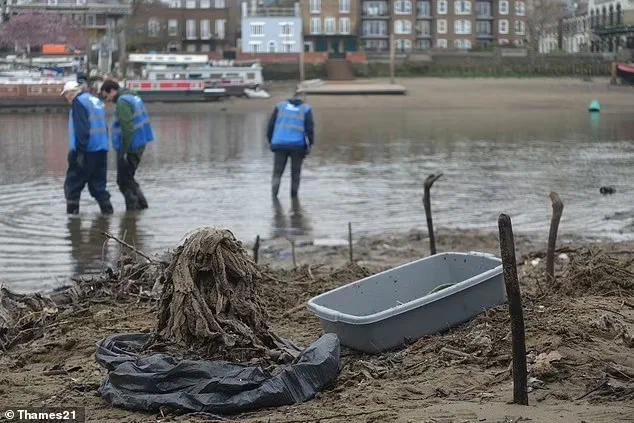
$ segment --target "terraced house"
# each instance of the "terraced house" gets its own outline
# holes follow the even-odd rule
[[[358,51],[358,25],[360,13],[359,8],[360,0],[302,0],[302,17],[304,32],[304,51],[328,52],[333,56],[343,55],[347,52]]]
[[[395,45],[398,52],[422,51],[433,48],[470,50],[476,48],[484,48],[491,45],[523,45],[526,37],[526,1],[522,0],[361,0],[361,30],[359,36],[366,52],[388,52],[390,34],[394,34]]]

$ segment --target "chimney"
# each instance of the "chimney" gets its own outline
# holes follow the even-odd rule
[[[248,5],[246,1],[243,1],[242,4],[242,16],[244,17],[248,17]]]
[[[257,0],[251,0],[251,14],[254,16],[256,16],[257,8]]]
[[[296,2],[294,5],[294,12],[296,17],[299,17],[300,15],[300,6],[299,2]]]

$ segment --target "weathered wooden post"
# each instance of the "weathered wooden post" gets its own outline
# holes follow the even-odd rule
[[[547,259],[546,266],[547,276],[550,283],[554,282],[555,278],[554,268],[555,252],[559,225],[562,215],[564,206],[562,201],[556,192],[551,192],[550,195],[553,211],[548,242]]]
[[[349,258],[351,265],[354,261],[353,260],[353,253],[352,234],[352,229],[351,222],[348,222],[348,234],[349,254]]]
[[[253,249],[253,253],[254,261],[257,265],[259,256],[260,240],[260,236],[258,235],[257,234],[256,239]]]
[[[444,175],[441,173],[437,175],[432,174],[427,177],[424,183],[424,192],[423,201],[426,217],[430,241],[430,254],[435,256],[436,252],[436,248],[432,217],[430,197],[430,192],[431,188],[436,180],[437,180]]]
[[[521,297],[518,277],[517,272],[514,241],[511,218],[507,215],[501,214],[498,220],[500,244],[500,248],[503,265],[503,271],[511,323],[512,339],[513,373],[514,395],[513,402],[517,404],[528,405],[527,376],[526,348],[525,343],[525,331]]]

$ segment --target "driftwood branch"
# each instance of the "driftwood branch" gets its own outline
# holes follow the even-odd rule
[[[260,236],[258,235],[257,234],[256,239],[253,249],[253,255],[254,261],[257,265],[259,257],[260,240]]]
[[[548,242],[547,259],[546,267],[548,278],[551,283],[555,280],[554,266],[555,252],[558,230],[559,225],[562,215],[564,206],[559,196],[556,192],[551,192],[550,196],[552,203],[553,214],[552,215],[550,230]]]
[[[103,231],[100,232],[106,237],[115,241],[138,254],[139,255],[143,257],[152,263],[159,263],[154,259],[145,253],[141,251],[135,247],[118,238],[111,234]]]
[[[286,311],[282,314],[282,317],[286,317],[291,315],[297,312],[302,310],[306,307],[307,303],[308,302],[304,302],[302,303],[297,305]]]
[[[431,208],[430,191],[433,185],[443,174],[441,173],[437,175],[432,174],[427,177],[424,183],[424,192],[423,201],[426,217],[430,241],[430,251],[431,255],[436,255],[436,246],[434,233],[433,228],[432,213]]]
[[[503,265],[503,271],[508,301],[511,324],[512,338],[513,371],[514,393],[514,403],[524,405],[528,405],[527,377],[527,371],[525,337],[525,331],[521,297],[519,282],[517,272],[513,231],[511,219],[508,215],[500,214],[498,222],[501,254]]]

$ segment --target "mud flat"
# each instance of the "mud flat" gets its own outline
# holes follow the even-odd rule
[[[124,257],[121,267],[108,277],[83,279],[83,294],[70,305],[60,305],[57,311],[29,317],[4,345],[7,351],[0,353],[0,404],[86,406],[88,421],[108,422],[199,421],[297,422],[326,421],[331,422],[518,422],[521,418],[539,422],[610,422],[630,420],[634,409],[634,251],[631,244],[609,243],[586,245],[570,242],[560,247],[557,268],[558,282],[550,287],[546,282],[541,244],[526,238],[518,238],[518,258],[524,301],[530,380],[529,408],[507,404],[512,397],[510,327],[506,306],[493,309],[446,333],[421,339],[405,348],[376,357],[342,349],[342,370],[335,385],[307,403],[233,416],[188,415],[139,413],[111,407],[95,393],[106,375],[94,360],[95,342],[114,333],[155,331],[159,295],[153,282],[160,275],[149,265]],[[274,266],[276,251],[260,251],[263,256],[261,298],[269,314],[268,323],[274,331],[305,347],[321,335],[319,321],[302,306],[308,298],[375,272],[426,255],[428,241],[422,232],[359,240],[354,247],[357,264],[347,263],[347,246],[299,246],[295,253],[302,256],[296,268]],[[496,234],[468,232],[439,232],[438,250],[498,252]]]

